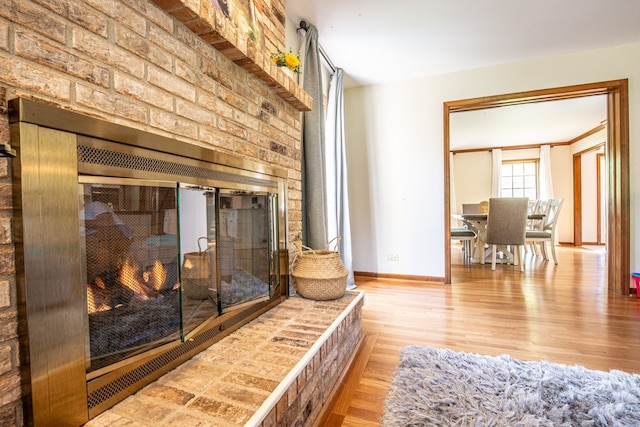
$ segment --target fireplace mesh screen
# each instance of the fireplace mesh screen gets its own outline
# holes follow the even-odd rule
[[[203,333],[144,363],[136,368],[131,370],[114,380],[104,385],[93,390],[90,389],[88,395],[88,408],[91,409],[108,401],[136,383],[143,381],[148,377],[162,370],[164,366],[168,365],[190,353],[194,349],[202,345],[220,333],[225,328],[221,328],[208,330]]]
[[[191,177],[244,185],[277,188],[277,184],[267,180],[201,167],[154,158],[153,159],[149,153],[144,156],[88,146],[78,145],[78,159],[79,163],[95,164],[99,165],[112,166],[132,170],[164,174],[172,176]]]
[[[85,266],[87,290],[87,304],[89,323],[90,371],[116,362],[149,346],[153,347],[180,336],[181,317],[178,270],[178,246],[175,235],[163,233],[163,220],[165,213],[174,211],[176,207],[176,188],[168,186],[115,184],[111,183],[85,182],[80,184],[81,204],[80,216],[81,222],[80,234],[84,239]]]

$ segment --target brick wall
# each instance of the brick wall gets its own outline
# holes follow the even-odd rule
[[[351,358],[362,338],[362,308],[364,304],[364,299],[360,299],[354,308],[342,321],[322,345],[319,351],[301,372],[261,423],[261,427],[290,426],[313,426],[320,416],[325,404],[328,404],[335,387],[344,369],[348,367]]]
[[[288,172],[289,241],[299,240],[301,227],[300,142],[301,113],[259,80],[235,64],[149,0],[0,0],[0,144],[10,143],[6,100],[18,97],[31,98],[128,126],[285,168]],[[17,327],[17,310],[12,223],[11,160],[0,158],[0,426],[22,425]],[[278,0],[262,3],[267,6],[264,50],[284,46],[284,3]]]

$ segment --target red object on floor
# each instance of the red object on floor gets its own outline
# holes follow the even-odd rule
[[[636,294],[640,299],[640,291],[639,293],[640,287],[640,273],[632,273],[632,275],[631,275],[635,282],[636,290]]]

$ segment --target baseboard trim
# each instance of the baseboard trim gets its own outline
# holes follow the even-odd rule
[[[395,280],[412,281],[429,282],[444,283],[444,277],[426,276],[411,275],[399,274],[381,273],[367,272],[362,272],[354,271],[354,275],[356,278],[359,277],[365,279],[388,279]]]

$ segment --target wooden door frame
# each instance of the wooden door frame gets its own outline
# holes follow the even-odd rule
[[[597,220],[597,244],[599,245],[603,244],[606,245],[606,239],[603,239],[602,234],[602,221],[603,217],[602,202],[603,198],[602,189],[602,181],[603,171],[601,166],[603,156],[606,163],[606,156],[602,153],[596,153],[597,183]]]
[[[583,242],[582,237],[582,180],[582,159],[580,154],[574,154],[572,159],[573,163],[573,242],[574,246],[582,246]]]
[[[445,257],[445,283],[451,284],[450,225],[451,221],[450,196],[450,167],[449,163],[450,141],[450,113],[506,106],[575,98],[596,95],[607,95],[607,140],[606,147],[608,182],[607,207],[608,213],[607,270],[608,291],[622,295],[628,295],[630,290],[629,270],[630,264],[630,198],[629,175],[629,132],[628,79],[616,80],[499,95],[445,102],[443,106],[444,156],[444,191],[445,237],[444,241]]]
[[[599,150],[607,144],[599,144],[584,150],[573,154],[573,240],[574,246],[581,246],[584,244],[583,239],[583,213],[582,204],[583,200],[582,191],[582,155]],[[600,205],[601,201],[600,182],[600,172],[599,163],[596,165],[597,173],[597,196],[596,196],[598,208],[596,221],[598,221],[597,226],[597,241],[599,242],[601,232],[600,219]],[[606,128],[601,125],[600,130]]]

